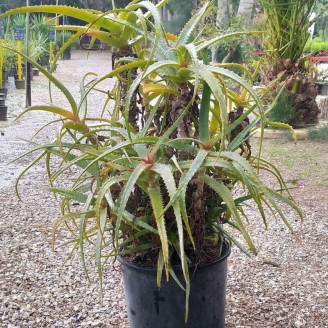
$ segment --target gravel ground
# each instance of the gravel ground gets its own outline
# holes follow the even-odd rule
[[[24,102],[24,92],[12,89],[8,98],[10,109],[8,122],[0,123],[0,150],[0,324],[0,328],[29,327],[128,327],[120,271],[116,263],[107,265],[104,275],[104,298],[102,306],[99,301],[99,289],[97,283],[89,284],[85,277],[77,254],[63,266],[67,253],[59,248],[53,253],[51,249],[52,238],[51,231],[52,223],[59,213],[58,204],[51,194],[45,192],[46,185],[45,172],[41,163],[34,168],[22,180],[19,187],[23,202],[19,202],[13,188],[15,180],[19,173],[34,156],[29,156],[14,163],[8,163],[31,147],[20,138],[30,139],[40,126],[53,117],[49,114],[31,112],[18,121],[12,121],[22,110]],[[252,208],[247,209],[253,218],[249,226],[260,254],[251,260],[233,248],[229,261],[226,328],[294,327],[323,328],[328,327],[328,258],[327,183],[318,184],[314,190],[305,188],[294,193],[303,210],[305,218],[303,226],[292,211],[287,216],[301,239],[301,243],[295,241],[282,224],[272,220],[269,231],[264,231],[259,218]],[[83,75],[90,70],[103,75],[110,67],[110,53],[92,52],[87,60],[85,52],[75,51],[72,56],[72,60],[59,63],[56,75],[78,99],[79,94],[78,83]],[[49,104],[47,92],[48,83],[43,76],[33,78],[33,104]],[[89,105],[95,110],[102,109],[103,97],[95,94],[89,99]],[[49,134],[57,128],[51,127],[38,135],[35,140],[43,142],[51,141]],[[53,89],[54,103],[61,106],[67,105],[59,91]],[[327,159],[322,159],[317,165],[327,172]],[[108,89],[110,81],[103,84],[103,89]],[[319,150],[327,152],[327,146],[323,145]],[[91,277],[92,281],[97,281],[95,272]],[[296,165],[292,171],[298,170]]]

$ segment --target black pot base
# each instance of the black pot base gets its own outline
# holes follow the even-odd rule
[[[15,80],[15,83],[16,89],[25,89],[25,80],[19,81],[20,80]]]
[[[4,88],[0,88],[0,94],[4,94],[5,100],[7,97],[8,89],[3,87]]]
[[[6,121],[7,119],[7,106],[1,106],[0,104],[0,121]]]
[[[118,258],[122,264],[124,287],[126,298],[130,328],[206,328],[225,328],[225,306],[226,290],[227,268],[227,259],[230,253],[230,245],[225,241],[222,254],[219,259],[206,264],[198,266],[196,270],[190,269],[190,282],[189,315],[188,322],[185,324],[185,292],[176,283],[172,277],[167,283],[163,273],[161,289],[157,289],[156,278],[156,269],[150,268],[142,268]],[[180,282],[184,285],[184,279],[181,269],[175,269],[175,272]]]

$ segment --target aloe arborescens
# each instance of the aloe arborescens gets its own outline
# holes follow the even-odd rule
[[[80,250],[86,272],[84,249],[87,243],[95,248],[95,257],[100,278],[103,266],[109,257],[117,255],[128,256],[133,261],[140,261],[141,255],[158,267],[158,284],[163,270],[169,278],[174,264],[181,263],[185,278],[187,293],[190,288],[188,266],[219,256],[224,237],[246,252],[233,231],[242,236],[253,253],[256,249],[246,227],[247,216],[243,208],[244,201],[253,200],[261,213],[264,225],[268,225],[264,207],[276,212],[292,232],[293,231],[276,200],[284,202],[299,212],[295,204],[283,192],[286,187],[277,169],[259,156],[254,158],[246,148],[245,156],[240,155],[238,149],[243,148],[251,130],[257,123],[266,122],[261,97],[246,80],[227,69],[227,65],[210,65],[207,59],[207,47],[229,36],[221,36],[206,40],[192,39],[208,5],[192,17],[178,36],[165,33],[157,10],[165,1],[156,6],[147,1],[133,1],[130,5],[104,14],[66,7],[42,6],[14,10],[1,15],[6,16],[17,12],[40,11],[76,16],[87,21],[86,27],[71,27],[77,36],[87,33],[117,48],[114,54],[113,71],[83,86],[82,100],[78,103],[61,83],[52,75],[40,68],[69,101],[71,108],[59,108],[55,106],[37,106],[25,110],[45,110],[59,115],[63,122],[55,142],[36,148],[42,151],[34,163],[45,156],[48,169],[52,156],[62,157],[63,162],[55,172],[48,171],[52,191],[64,196],[61,204],[62,216],[54,223],[54,236],[60,227],[68,226],[73,238],[66,244]],[[117,82],[109,96],[116,101],[108,119],[100,109],[97,117],[89,116],[84,100],[90,91],[95,90],[100,82],[111,77],[117,77]],[[64,177],[63,173],[74,166],[81,170],[70,189],[55,188],[55,181]],[[268,170],[278,181],[281,187],[276,191],[262,182],[257,173],[258,169]],[[79,201],[82,205],[81,211],[72,211],[71,201]],[[239,95],[228,87],[237,83],[244,91]],[[231,116],[233,104],[244,109]],[[254,112],[257,118],[248,125],[247,116]],[[235,187],[244,189],[243,196],[235,196]]]

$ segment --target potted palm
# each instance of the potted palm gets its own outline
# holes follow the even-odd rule
[[[24,111],[47,111],[59,115],[62,124],[55,141],[50,144],[38,146],[37,151],[42,151],[32,165],[42,158],[46,158],[51,191],[62,196],[61,206],[62,216],[55,221],[53,231],[55,236],[58,229],[67,227],[71,237],[64,243],[71,247],[70,253],[79,250],[87,277],[86,248],[91,247],[101,286],[103,267],[111,257],[118,257],[122,267],[130,325],[134,328],[159,327],[224,327],[225,288],[228,257],[232,243],[247,254],[257,252],[246,226],[248,219],[242,205],[251,200],[260,211],[265,227],[269,218],[264,209],[268,208],[282,219],[290,231],[294,233],[278,202],[287,204],[302,215],[294,203],[278,170],[260,156],[252,156],[248,140],[251,131],[257,124],[266,125],[266,116],[272,105],[264,111],[262,99],[268,92],[254,90],[251,84],[253,76],[239,64],[246,77],[242,78],[228,69],[230,64],[209,64],[207,48],[231,36],[225,35],[203,40],[195,36],[208,5],[203,6],[190,20],[178,36],[166,33],[162,25],[158,9],[167,1],[162,1],[156,6],[148,1],[133,1],[124,9],[115,9],[104,14],[63,6],[39,6],[16,9],[3,14],[0,18],[16,13],[29,11],[55,13],[69,15],[86,21],[87,26],[59,27],[77,32],[63,46],[56,58],[79,36],[86,35],[97,38],[115,48],[112,55],[113,68],[111,72],[82,85],[82,98],[78,103],[62,83],[37,64],[32,63],[59,88],[70,104],[70,108],[60,108],[54,104],[50,106],[35,106]],[[86,102],[89,92],[98,90],[99,82],[116,76],[117,83],[108,95],[115,103],[108,118],[102,109],[95,115],[88,112]],[[259,170],[265,170],[277,180],[280,187],[276,190],[265,184],[258,175]],[[69,182],[66,175],[73,167],[77,169],[73,184],[66,189],[55,186],[57,181]],[[53,157],[60,157],[62,161],[56,171],[50,171],[49,164]],[[71,202],[80,203],[80,210],[72,210]],[[252,113],[257,117],[250,123],[248,116]]]

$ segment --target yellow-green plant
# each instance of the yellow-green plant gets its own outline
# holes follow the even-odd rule
[[[178,257],[184,274],[187,301],[190,288],[189,265],[213,259],[202,255],[208,251],[218,257],[225,237],[247,254],[245,243],[252,252],[257,252],[247,228],[248,218],[243,206],[245,202],[252,200],[262,216],[265,227],[269,224],[265,209],[269,209],[272,217],[278,215],[290,230],[294,233],[279,203],[285,203],[302,215],[294,203],[278,170],[260,155],[252,156],[250,148],[243,148],[256,124],[265,125],[265,116],[272,106],[264,110],[261,97],[247,80],[229,70],[230,65],[211,65],[208,60],[207,49],[212,45],[239,33],[200,40],[192,38],[206,10],[207,4],[192,17],[178,36],[167,34],[163,28],[157,6],[148,1],[134,1],[124,9],[116,9],[104,14],[96,12],[67,7],[43,6],[16,9],[3,14],[0,18],[17,12],[40,11],[70,15],[87,21],[87,27],[71,27],[78,32],[75,37],[86,32],[117,48],[112,71],[86,84],[83,79],[82,96],[78,102],[63,84],[50,73],[35,64],[62,92],[70,104],[70,108],[61,108],[55,105],[31,107],[25,111],[46,111],[59,115],[62,125],[54,143],[36,146],[41,153],[20,175],[18,181],[25,172],[43,158],[45,158],[51,189],[54,193],[62,195],[61,208],[62,215],[54,223],[54,239],[59,228],[66,227],[72,236],[65,244],[71,247],[70,255],[76,250],[80,251],[85,272],[88,276],[85,255],[86,243],[94,248],[94,254],[101,282],[103,266],[111,256],[134,254],[151,254],[157,259],[158,281],[160,286],[162,272],[176,279],[171,260]],[[108,99],[114,99],[114,105],[107,118],[105,107],[94,116],[88,112],[86,100],[90,91],[97,90],[100,82],[116,76],[117,81]],[[80,171],[69,189],[56,188],[56,180],[67,179],[65,173],[73,167]],[[265,184],[258,175],[258,170],[265,170],[277,180],[280,187],[276,190]],[[49,168],[53,156],[62,158],[62,164],[54,171]],[[77,211],[70,205],[77,200],[82,208]],[[258,117],[249,123],[247,117],[254,112]],[[243,190],[243,196],[234,192],[237,187]],[[244,90],[239,95],[235,90],[238,85]],[[244,238],[245,245],[238,241],[238,234]],[[239,147],[244,150],[245,156],[238,154]],[[238,65],[246,74],[252,80],[247,70]],[[188,302],[186,302],[186,317],[188,314]],[[74,40],[73,36],[64,47]]]
[[[15,49],[16,47],[16,43],[14,40],[7,38],[6,38],[3,43],[3,45],[7,47],[7,49],[3,48],[4,63],[3,65],[6,70],[8,70],[12,68],[17,66],[17,61],[18,61],[17,57],[17,53],[14,52],[9,50],[10,49]]]

